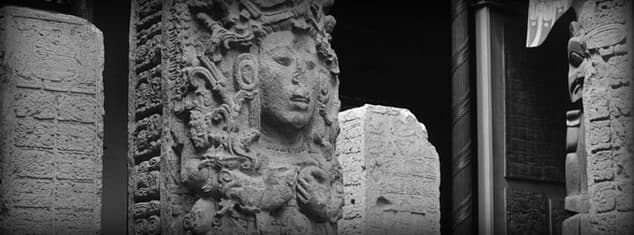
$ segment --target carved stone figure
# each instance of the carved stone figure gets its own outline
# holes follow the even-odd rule
[[[565,200],[565,208],[576,213],[587,213],[589,208],[587,192],[586,158],[584,142],[582,100],[583,85],[584,79],[588,76],[591,68],[589,60],[590,55],[581,32],[580,25],[576,22],[571,22],[570,27],[571,38],[568,43],[568,57],[569,65],[568,84],[570,100],[572,104],[573,108],[566,113],[566,123],[567,127],[566,140],[566,182],[567,196]]]
[[[179,218],[182,222],[170,222],[172,226],[182,224],[184,230],[199,234],[334,234],[343,204],[343,189],[341,167],[333,156],[335,140],[338,133],[337,114],[340,103],[338,97],[338,68],[336,56],[330,46],[330,33],[335,23],[334,18],[324,14],[333,1],[252,1],[189,1],[187,12],[192,18],[191,46],[183,54],[187,65],[182,71],[186,80],[182,95],[175,98],[171,107],[177,119],[171,129],[173,136],[185,136],[176,140],[173,148],[180,157],[180,171],[180,184],[187,192],[187,198],[193,202],[185,215]]]

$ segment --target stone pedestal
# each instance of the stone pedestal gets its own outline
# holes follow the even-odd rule
[[[427,130],[408,110],[382,106],[366,105],[362,107],[341,112],[339,118],[341,132],[337,140],[337,156],[343,168],[345,201],[344,215],[339,224],[339,229],[344,234],[440,234],[440,207],[439,202],[440,170],[438,154],[427,139]]]
[[[103,95],[102,74],[104,58],[102,33],[87,21],[76,17],[16,7],[4,7],[0,12],[0,136],[0,234],[63,234],[86,233],[98,234],[100,230],[102,183]]]

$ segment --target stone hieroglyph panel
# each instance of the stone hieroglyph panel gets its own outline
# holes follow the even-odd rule
[[[339,118],[341,132],[337,139],[337,156],[342,166],[344,174],[344,190],[345,200],[343,216],[339,223],[339,229],[344,234],[440,234],[440,206],[439,202],[440,170],[438,153],[429,141],[426,129],[423,124],[418,122],[413,114],[404,109],[383,106],[365,105],[365,106],[341,112]]]
[[[0,8],[0,132],[2,136],[0,140],[0,234],[47,234],[100,233],[102,183],[103,94],[102,75],[104,59],[102,33],[86,20],[71,16],[15,7]]]
[[[634,153],[632,117],[632,90],[633,74],[631,68],[633,39],[632,0],[613,0],[607,1],[587,0],[575,7],[582,37],[588,50],[589,68],[584,79],[583,98],[585,145],[587,156],[587,180],[589,199],[589,220],[592,234],[630,234],[634,232],[634,212],[632,188],[634,188]]]
[[[343,179],[338,161],[333,154],[338,127],[337,116],[339,110],[337,57],[329,44],[335,21],[327,12],[333,4],[332,0],[231,1],[217,0],[133,0],[131,7],[130,41],[128,193],[128,234],[336,234],[343,203]]]

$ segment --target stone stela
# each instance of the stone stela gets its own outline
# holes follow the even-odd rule
[[[130,121],[133,128],[130,133],[130,233],[141,234],[306,234],[337,234],[337,222],[342,215],[343,197],[343,179],[341,167],[334,154],[335,139],[339,131],[337,117],[339,111],[337,58],[329,43],[335,19],[325,13],[333,1],[178,1],[168,7],[160,1],[140,1],[133,1],[131,31]]]
[[[563,221],[563,234],[600,234],[604,233],[623,234],[631,233],[634,229],[633,197],[632,193],[634,169],[632,163],[633,152],[631,111],[632,103],[631,89],[632,79],[631,57],[632,25],[631,1],[619,1],[580,0],[571,2],[578,19],[570,24],[571,37],[568,43],[569,75],[568,79],[570,99],[575,108],[567,113],[566,178],[567,195],[564,208],[576,214]]]
[[[0,226],[0,234],[96,234],[101,228],[102,163],[103,151],[103,90],[102,75],[104,60],[103,37],[101,31],[84,19],[77,17],[18,7],[5,7],[0,10],[0,134]]]
[[[337,139],[337,156],[343,167],[345,199],[344,216],[339,222],[339,234],[440,234],[440,161],[435,149],[427,139],[427,131],[424,125],[418,122],[413,114],[405,109],[372,105],[365,105],[361,107],[344,111],[339,114],[339,120],[342,131]]]

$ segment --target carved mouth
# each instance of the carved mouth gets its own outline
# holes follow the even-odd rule
[[[309,98],[304,96],[298,95],[292,95],[290,99],[291,101],[299,103],[303,103],[308,104],[310,100]]]
[[[291,102],[294,109],[303,111],[308,109],[308,105],[310,100],[308,97],[300,95],[292,95],[290,99]]]

